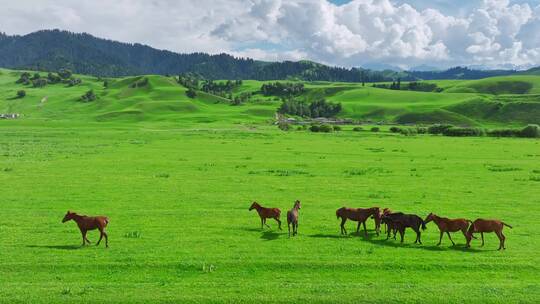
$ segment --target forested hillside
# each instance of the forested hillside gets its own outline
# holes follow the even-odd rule
[[[309,61],[262,62],[247,58],[237,58],[227,54],[210,55],[203,53],[181,54],[169,51],[155,49],[146,45],[126,43],[97,38],[91,35],[55,30],[44,30],[21,36],[10,36],[0,33],[0,67],[49,71],[57,71],[63,68],[69,69],[76,73],[100,76],[125,76],[147,74],[174,75],[185,73],[196,73],[207,79],[246,79],[263,80],[296,79],[311,81],[374,82],[401,80],[436,79],[475,79],[512,74],[516,71],[479,71],[459,67],[444,71],[424,71],[400,72],[387,70],[379,71],[357,68],[332,67]]]

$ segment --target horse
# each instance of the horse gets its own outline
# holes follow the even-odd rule
[[[291,225],[292,223],[293,231],[293,236],[297,235],[298,225],[299,209],[301,209],[301,205],[299,200],[296,200],[292,209],[287,212],[287,222],[288,226],[289,238],[291,235]]]
[[[96,245],[97,247],[104,236],[105,238],[106,247],[108,248],[108,236],[105,229],[109,222],[109,218],[105,216],[95,216],[95,217],[80,215],[74,212],[67,211],[67,212],[62,221],[62,223],[72,220],[76,222],[81,232],[83,241],[82,246],[86,246],[86,242],[91,243],[86,237],[87,231],[92,230],[99,229],[100,233],[100,237]]]
[[[250,207],[249,211],[256,209],[257,212],[260,217],[261,221],[261,229],[264,229],[264,225],[265,225],[269,228],[271,227],[266,223],[266,219],[268,218],[272,218],[278,222],[278,227],[280,231],[281,229],[282,231],[280,218],[281,210],[277,208],[267,208],[263,207],[258,203],[255,200]]]
[[[430,213],[424,221],[426,224],[432,221],[437,225],[440,231],[440,237],[439,242],[437,246],[441,245],[443,235],[445,231],[453,246],[455,246],[455,244],[451,237],[450,232],[454,232],[461,231],[467,239],[467,230],[469,226],[469,223],[473,224],[471,220],[460,218],[456,219],[452,219],[440,217],[433,213]]]
[[[359,208],[349,208],[343,207],[336,210],[337,219],[342,219],[341,225],[341,234],[347,234],[347,232],[344,225],[348,219],[359,222],[358,223],[356,232],[358,233],[362,223],[364,230],[366,237],[367,235],[367,231],[365,222],[371,217],[374,218],[376,234],[379,235],[380,229],[380,207],[374,207],[365,209]]]
[[[392,210],[388,208],[384,208],[382,212],[381,219],[381,223],[382,221],[382,216],[387,215],[392,213]],[[386,234],[387,233],[389,228],[389,224],[388,223],[384,223],[385,225],[385,229],[384,233]],[[394,230],[394,236],[396,232]]]
[[[383,214],[381,218],[381,223],[385,224],[386,229],[385,230],[385,234],[388,234],[387,235],[386,241],[387,240],[391,237],[390,236],[393,231],[393,239],[396,240],[396,236],[399,228],[400,226],[398,222],[393,221],[391,217],[387,215],[394,214],[399,214],[403,215],[403,213],[401,212],[394,213],[392,212],[387,208],[383,209]]]
[[[502,232],[505,225],[510,228],[514,228],[513,227],[499,220],[476,219],[469,228],[466,236],[467,242],[466,247],[470,249],[470,242],[473,237],[473,233],[481,233],[482,245],[480,246],[484,246],[484,233],[494,232],[499,239],[500,243],[498,250],[505,249],[505,240],[506,238]]]
[[[383,216],[385,222],[388,222],[395,226],[399,232],[401,237],[401,243],[403,243],[405,230],[408,227],[412,229],[416,232],[416,236],[415,243],[422,244],[421,239],[421,234],[420,227],[423,231],[426,229],[425,222],[419,216],[412,214],[404,214],[400,212],[396,213],[393,213]]]

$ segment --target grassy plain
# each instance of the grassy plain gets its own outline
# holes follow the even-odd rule
[[[332,134],[297,132],[284,133],[265,125],[198,125],[194,127],[160,126],[156,124],[128,124],[94,123],[83,127],[54,122],[38,126],[22,121],[0,121],[0,182],[3,186],[0,233],[0,303],[98,302],[313,302],[431,302],[534,303],[540,301],[538,243],[534,235],[540,228],[536,215],[540,212],[540,141],[527,139],[451,138],[432,136],[403,137],[398,135],[345,131]],[[404,245],[374,235],[341,237],[334,210],[344,205],[361,207],[377,205],[424,216],[433,211],[443,216],[500,218],[514,226],[513,230],[505,229],[508,250],[496,251],[498,243],[494,235],[488,235],[483,249],[476,240],[471,250],[465,250],[463,236],[455,235],[458,246],[452,247],[447,239],[437,248],[438,230],[432,223],[423,235],[424,245],[413,245],[413,235],[408,231]],[[68,208],[86,214],[104,214],[110,217],[110,248],[80,247],[80,235],[74,222],[60,224],[61,219]],[[295,199],[301,199],[299,236],[291,239],[272,222],[272,228],[261,231],[257,215],[247,210],[252,200],[287,211]],[[95,243],[98,234],[94,232],[88,237]]]
[[[516,138],[454,138],[423,135],[408,137],[387,133],[353,132],[351,126],[330,135],[304,131],[282,132],[269,124],[280,101],[256,94],[250,103],[235,107],[219,97],[200,93],[196,99],[187,99],[185,90],[168,77],[149,76],[149,86],[136,89],[128,87],[136,78],[111,80],[107,90],[96,78],[82,75],[83,85],[69,88],[59,84],[39,89],[24,87],[28,95],[22,99],[13,98],[22,86],[13,84],[21,72],[0,70],[0,113],[21,113],[20,120],[0,120],[0,183],[3,187],[0,211],[0,303],[206,302],[227,303],[275,302],[346,303],[371,302],[429,302],[536,303],[540,301],[539,244],[534,234],[540,229],[540,140]],[[474,92],[462,90],[464,81],[441,81],[439,86],[462,92],[448,93],[398,92],[352,84],[308,83],[307,97],[323,97],[344,103],[344,118],[401,120],[406,113],[410,119],[450,117],[484,126],[522,126],[525,121],[537,119],[537,93],[501,95],[477,91],[487,86],[473,82]],[[343,206],[367,207],[375,205],[425,216],[430,212],[449,217],[499,218],[515,227],[505,230],[508,250],[499,253],[497,237],[488,234],[485,248],[473,241],[473,248],[466,251],[462,235],[453,235],[459,246],[451,247],[446,237],[438,248],[438,229],[431,223],[423,235],[424,245],[414,245],[410,230],[403,245],[375,234],[340,236],[335,210]],[[81,238],[74,222],[60,223],[67,209],[85,214],[110,216],[110,248],[80,247]],[[246,210],[254,199],[266,206],[279,207],[285,213],[297,198],[301,200],[299,236],[291,239],[271,221],[272,229],[261,230],[257,214]],[[509,110],[482,117],[485,104],[500,103]],[[91,88],[100,96],[95,102],[81,103],[77,98]],[[246,81],[234,94],[259,90],[261,82]],[[94,231],[88,238],[95,243],[98,234]]]

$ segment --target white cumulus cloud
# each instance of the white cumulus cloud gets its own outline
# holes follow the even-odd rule
[[[158,48],[182,52],[200,51],[214,53],[226,52],[241,56],[265,60],[293,60],[308,59],[336,65],[351,66],[378,63],[407,67],[423,64],[446,67],[456,65],[481,65],[489,67],[513,67],[524,68],[540,64],[540,5],[535,2],[521,2],[517,4],[508,0],[482,0],[474,7],[455,16],[451,12],[433,8],[428,0],[353,0],[343,5],[336,5],[326,0],[120,0],[116,1],[94,0],[29,0],[25,1],[5,1],[0,12],[0,30],[12,34],[23,34],[40,29],[57,28],[78,32],[86,32],[101,37],[123,41],[145,43]]]

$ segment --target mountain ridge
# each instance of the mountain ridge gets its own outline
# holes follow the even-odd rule
[[[479,79],[489,77],[511,75],[519,72],[513,70],[475,70],[464,67],[457,67],[442,71],[394,71],[390,70],[378,71],[361,68],[353,68],[333,67],[307,60],[297,61],[268,62],[232,56],[225,53],[213,55],[202,53],[194,53],[186,54],[157,49],[138,43],[128,43],[95,37],[87,33],[74,33],[56,29],[54,30],[42,30],[23,35],[8,35],[0,33],[0,66],[5,68],[56,71],[62,68],[68,68],[77,73],[110,77],[146,74],[173,75],[188,73],[197,73],[208,79],[245,79],[264,80],[295,79],[313,81],[374,82],[402,80],[406,81],[448,79]]]

